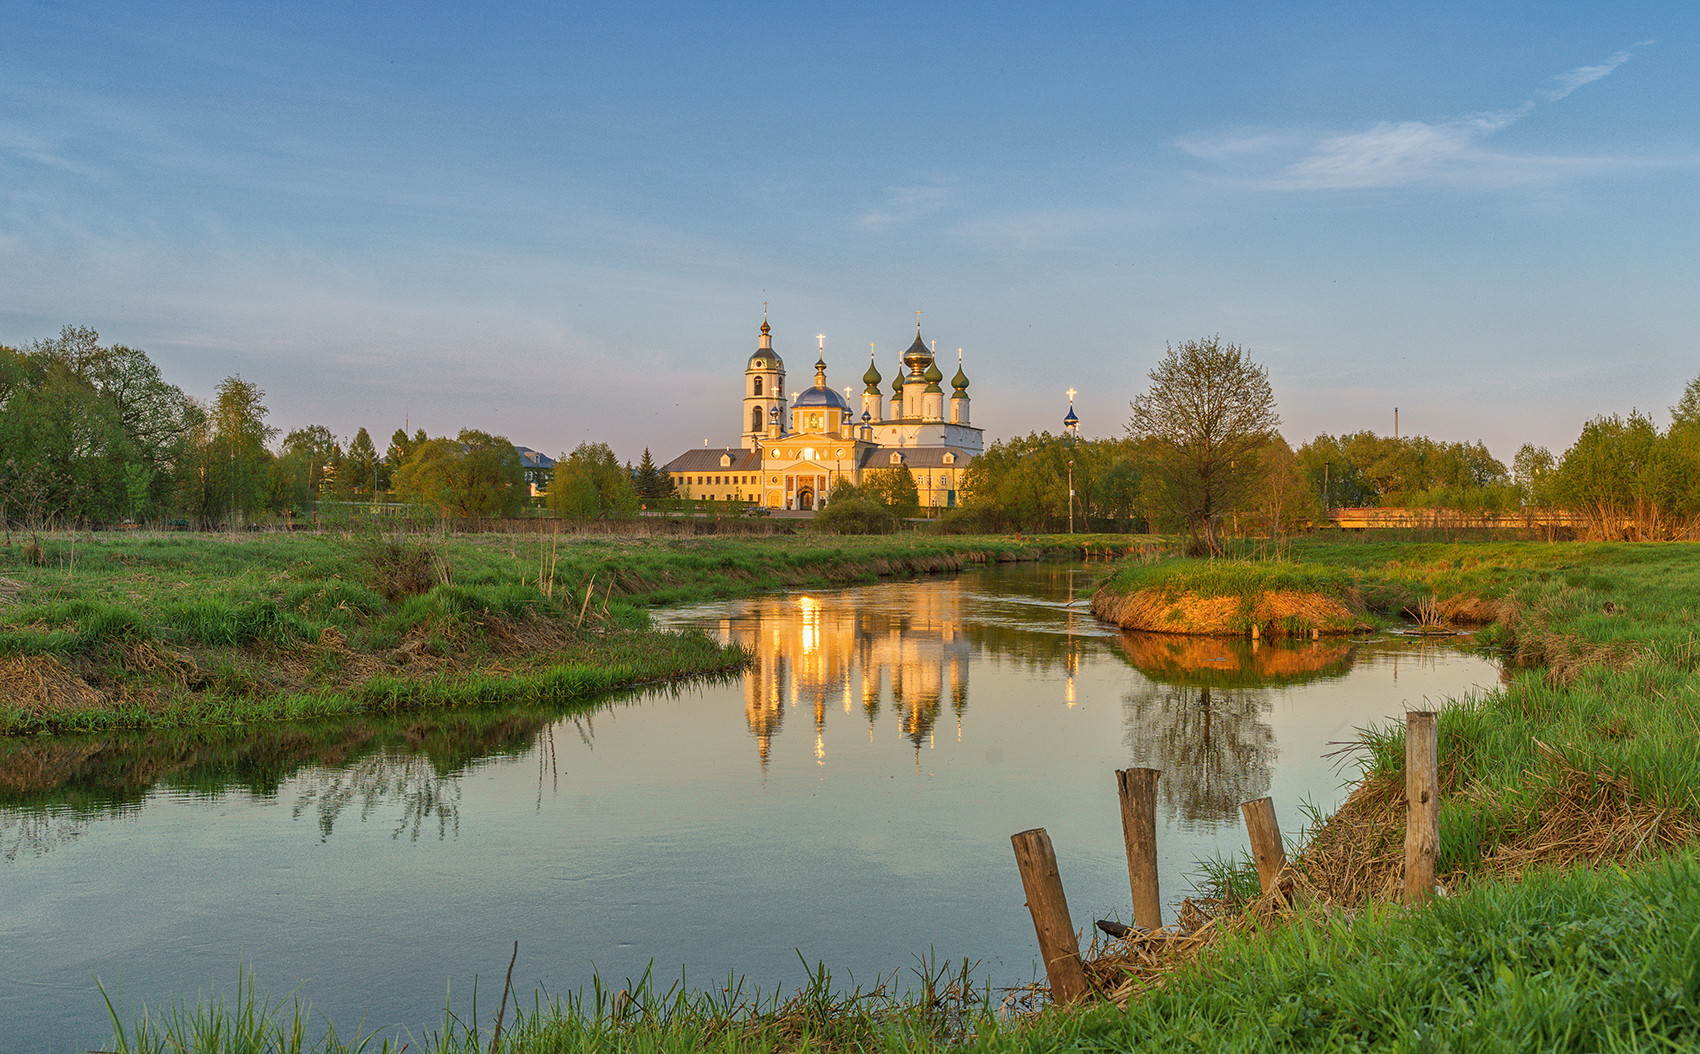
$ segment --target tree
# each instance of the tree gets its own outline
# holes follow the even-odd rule
[[[812,528],[820,533],[857,535],[891,533],[897,527],[897,519],[891,510],[877,497],[847,481],[840,481],[832,488],[826,501],[813,520]]]
[[[905,464],[874,470],[865,474],[861,489],[863,493],[877,500],[895,515],[899,517],[912,517],[918,515],[920,510],[919,493],[912,473]]]
[[[1552,493],[1556,463],[1553,455],[1545,448],[1525,443],[1516,452],[1513,462],[1514,478],[1521,502],[1525,508],[1546,508],[1553,504]]]
[[[517,516],[525,491],[523,471],[517,451],[506,438],[466,428],[454,439],[443,438],[426,440],[415,449],[409,461],[394,473],[395,489],[403,498],[434,506],[440,513],[464,516]]]
[[[1149,374],[1153,387],[1131,404],[1133,413],[1126,430],[1133,438],[1157,440],[1162,448],[1156,467],[1163,484],[1163,501],[1187,525],[1195,549],[1217,554],[1222,551],[1215,524],[1221,513],[1241,503],[1257,485],[1264,465],[1255,453],[1272,438],[1280,422],[1265,368],[1253,363],[1242,347],[1212,337],[1169,347],[1163,360]]]
[[[279,430],[266,424],[267,408],[263,405],[264,391],[237,375],[224,379],[215,390],[215,400],[207,415],[206,428],[198,459],[199,501],[195,511],[204,519],[221,520],[231,526],[239,526],[259,508],[268,488],[268,461],[272,458],[265,445]]]
[[[583,443],[567,456],[557,459],[547,496],[548,507],[558,516],[573,519],[586,519],[616,515],[629,515],[637,510],[640,496],[633,483],[633,476],[620,466],[611,448],[606,443]]]
[[[370,496],[374,491],[378,473],[379,458],[366,427],[361,427],[351,441],[345,457],[346,481],[352,491]]]
[[[670,475],[661,471],[654,463],[650,450],[646,447],[639,465],[634,475],[633,481],[638,497],[645,501],[655,500],[674,496],[675,486]]]

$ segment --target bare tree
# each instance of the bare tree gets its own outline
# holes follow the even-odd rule
[[[1242,502],[1261,477],[1264,460],[1255,455],[1272,437],[1280,422],[1265,368],[1253,363],[1244,350],[1215,336],[1168,347],[1164,359],[1150,372],[1151,390],[1131,403],[1133,414],[1126,431],[1136,439],[1156,439],[1164,448],[1158,463],[1170,512],[1184,520],[1198,550],[1221,553],[1215,522],[1224,511]]]

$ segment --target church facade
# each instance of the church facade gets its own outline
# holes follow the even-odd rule
[[[898,363],[887,400],[883,379],[871,358],[859,397],[852,386],[836,392],[827,382],[823,339],[811,386],[787,395],[785,364],[773,346],[770,326],[764,318],[757,348],[747,361],[739,412],[741,440],[737,447],[691,449],[664,467],[680,493],[691,497],[751,502],[772,510],[814,511],[842,481],[861,485],[872,471],[907,467],[914,478],[923,508],[953,508],[962,500],[962,482],[969,462],[983,450],[983,430],[970,424],[969,384],[960,359],[948,398],[941,386],[944,377],[920,332]]]

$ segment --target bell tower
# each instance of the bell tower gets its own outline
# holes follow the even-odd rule
[[[787,435],[788,424],[784,391],[785,371],[781,358],[774,352],[764,303],[764,316],[757,348],[750,358],[746,369],[741,426],[743,449],[758,450],[762,439]]]

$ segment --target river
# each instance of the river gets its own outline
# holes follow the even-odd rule
[[[587,712],[509,709],[180,735],[15,740],[0,744],[0,1012],[18,1049],[97,1050],[111,1039],[98,980],[125,1012],[229,990],[242,969],[271,997],[300,997],[347,1035],[360,1022],[418,1041],[442,1023],[445,1004],[465,1018],[476,982],[480,1017],[492,1017],[515,940],[520,1001],[587,986],[594,970],[617,988],[652,965],[658,980],[709,987],[736,975],[764,989],[796,986],[807,964],[826,963],[838,983],[865,985],[930,960],[971,960],[997,986],[1042,976],[1008,836],[1041,825],[1051,833],[1077,927],[1130,914],[1113,769],[1159,768],[1160,885],[1170,906],[1192,890],[1196,860],[1244,850],[1238,802],[1269,793],[1286,834],[1298,833],[1307,801],[1325,813],[1340,803],[1356,768],[1327,757],[1364,727],[1495,686],[1499,668],[1465,650],[1393,636],[1292,645],[1129,635],[1093,620],[1084,603],[1092,568],[1027,564],[837,590],[718,602],[658,613],[658,623],[744,642],[758,657],[750,673],[721,681],[622,694]]]

